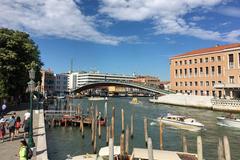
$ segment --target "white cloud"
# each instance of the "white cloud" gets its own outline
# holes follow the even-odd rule
[[[202,8],[208,8],[214,7],[222,3],[226,2],[226,0],[164,0],[102,0],[101,6],[98,12],[106,14],[115,19],[129,21],[141,21],[151,19],[154,21],[154,27],[156,35],[161,34],[176,34],[193,36],[198,38],[210,40],[216,40],[221,41],[234,42],[239,41],[238,30],[227,33],[222,33],[214,31],[208,30],[198,27],[196,23],[194,23],[195,25],[191,22],[188,23],[184,18],[184,16],[190,13],[195,9]],[[204,18],[203,16],[197,18],[197,20],[203,20]],[[196,17],[192,19],[196,21]]]
[[[96,30],[96,26],[94,18],[89,16],[84,16],[75,3],[71,0],[44,0],[46,1],[38,0],[0,0],[0,27],[5,27],[27,31],[34,35],[47,36],[53,36],[71,39],[81,40],[88,41],[105,44],[116,45],[122,41],[126,41],[132,37],[117,37],[106,35]]]

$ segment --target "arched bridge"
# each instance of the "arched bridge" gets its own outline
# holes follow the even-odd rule
[[[78,93],[85,90],[97,87],[104,86],[119,86],[124,87],[135,88],[145,90],[149,92],[155,93],[158,94],[170,94],[174,93],[174,92],[161,89],[151,86],[138,83],[128,82],[112,81],[105,81],[101,82],[96,82],[87,84],[80,87],[79,88],[72,91],[74,93]]]

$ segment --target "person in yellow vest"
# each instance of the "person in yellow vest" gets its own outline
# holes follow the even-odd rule
[[[22,139],[21,144],[19,151],[19,160],[28,160],[27,149],[27,143],[24,139],[23,141]]]

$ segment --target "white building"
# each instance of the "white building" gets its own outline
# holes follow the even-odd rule
[[[54,75],[55,77],[55,94],[59,96],[65,95],[68,91],[68,74],[64,73],[60,74],[56,74]]]
[[[134,78],[134,76],[125,75],[115,74],[102,73],[96,72],[71,72],[73,73],[69,73],[68,78],[68,90],[70,91],[78,88],[86,84],[97,82],[112,81],[132,81]]]

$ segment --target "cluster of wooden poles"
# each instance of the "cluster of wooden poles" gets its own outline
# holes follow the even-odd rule
[[[134,114],[131,115],[131,123],[130,121],[131,126],[129,130],[128,124],[125,129],[124,120],[125,122],[124,115],[124,111],[125,110],[121,109],[121,124],[120,147],[120,159],[123,159],[128,155],[129,151],[129,133],[131,138],[133,138],[134,134]],[[91,140],[93,147],[93,152],[97,154],[97,133],[99,138],[101,138],[101,131],[102,133],[101,125],[98,121],[97,116],[98,118],[98,108],[96,105],[95,110],[92,106],[90,110],[91,116]],[[105,113],[104,117],[106,122],[106,145],[109,145],[109,150],[110,154],[113,149],[114,145],[115,125],[115,107],[112,108],[112,113],[111,122],[107,122],[107,116],[106,107],[105,109]],[[229,142],[227,136],[224,136],[223,139],[219,138],[218,151],[218,160],[231,160]],[[148,148],[149,158],[149,160],[153,159],[152,140],[148,135],[148,120],[145,116],[144,119],[144,135],[145,143]],[[201,136],[197,136],[197,150],[198,160],[203,160],[203,153],[202,140]],[[163,150],[163,124],[160,120],[159,124],[160,146],[159,145],[160,150]],[[187,139],[184,135],[182,138],[183,150],[183,152],[188,152],[187,141]],[[84,127],[83,118],[81,118],[79,124],[80,122],[80,131],[83,138],[84,138]],[[77,107],[76,112],[78,114],[82,117],[82,112],[80,108],[81,107]],[[55,121],[53,117],[52,122],[52,126],[55,126]],[[67,122],[65,118],[64,124],[65,128],[67,126]],[[108,158],[111,159],[111,156]]]

